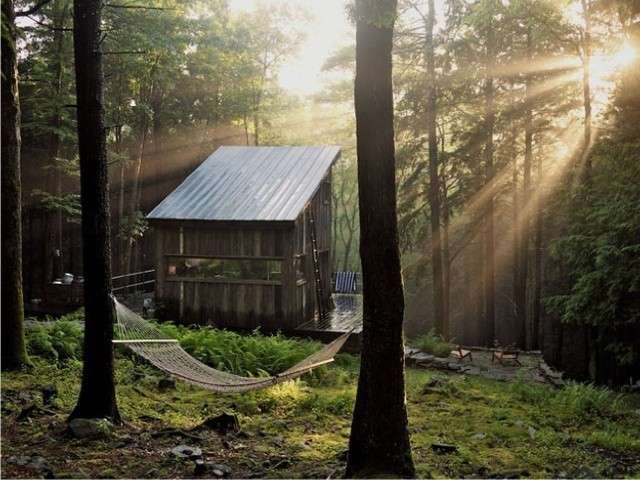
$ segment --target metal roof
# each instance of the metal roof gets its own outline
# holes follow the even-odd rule
[[[222,146],[215,151],[172,192],[147,215],[148,219],[185,220],[251,221],[293,221],[312,197],[331,166],[341,154],[338,146],[304,146],[268,147]]]

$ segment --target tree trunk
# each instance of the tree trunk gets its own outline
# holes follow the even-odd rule
[[[438,159],[438,141],[436,133],[437,107],[437,99],[435,65],[435,51],[433,33],[435,22],[435,13],[434,0],[429,0],[428,5],[429,11],[425,23],[425,57],[427,73],[427,99],[426,118],[428,138],[429,172],[429,192],[431,239],[431,259],[433,282],[433,304],[436,332],[447,338],[449,333],[445,331],[447,327],[444,320],[444,308],[443,301],[444,297],[441,230],[440,223],[441,210],[440,199],[440,185]]]
[[[543,334],[540,330],[541,306],[543,271],[542,272],[543,265],[542,261],[543,257],[543,246],[542,246],[543,232],[542,175],[541,159],[538,158],[536,169],[537,185],[535,216],[534,260],[534,277],[533,288],[532,311],[532,331],[535,338],[543,338]]]
[[[518,190],[518,170],[517,155],[513,155],[513,175],[512,180],[513,202],[512,208],[513,210],[513,292],[514,302],[514,314],[516,321],[516,345],[520,348],[525,348],[526,340],[526,327],[524,318],[524,314],[526,307],[526,297],[523,297],[524,292],[522,286],[522,274],[521,270],[522,264],[521,253],[522,239],[523,233],[521,230],[522,223],[525,219],[526,213],[520,217],[520,212],[523,207],[520,201]]]
[[[490,23],[487,34],[487,53],[486,76],[484,89],[485,101],[485,132],[486,138],[484,151],[485,171],[485,184],[489,190],[487,194],[487,202],[484,220],[484,251],[485,257],[483,294],[484,298],[485,344],[490,345],[495,339],[495,250],[494,227],[494,194],[491,190],[494,173],[493,155],[494,151],[494,143],[493,138],[495,121],[494,102],[494,86],[493,71],[495,63],[494,53],[495,44],[493,27]]]
[[[531,229],[530,228],[530,214],[532,210],[531,199],[531,171],[533,159],[533,118],[531,90],[531,75],[527,75],[525,82],[525,110],[524,114],[525,142],[525,148],[523,170],[523,181],[522,210],[524,214],[520,221],[521,228],[520,241],[520,300],[521,304],[520,309],[522,317],[521,321],[527,330],[526,341],[526,346],[529,350],[538,348],[538,334],[531,324],[528,315],[529,311],[527,307],[529,264],[530,254],[529,250]],[[529,27],[526,34],[527,56],[529,62],[533,60],[532,48],[531,27]]]
[[[112,342],[115,313],[111,293],[110,245],[110,218],[108,188],[108,176],[103,98],[103,72],[101,46],[101,26],[102,0],[74,0],[74,39],[77,103],[77,113],[81,190],[85,318],[82,382],[78,402],[70,418],[108,418],[115,422],[120,422],[115,393],[114,376],[114,362]]]
[[[13,0],[2,0],[2,26],[1,89],[2,105],[1,114],[2,118],[1,141],[1,185],[2,269],[2,299],[1,326],[2,370],[19,369],[29,364],[24,337],[24,310],[22,284],[22,245],[20,153],[21,144],[20,127],[20,109],[18,87],[15,14]]]
[[[60,208],[54,213],[48,213],[52,243],[49,243],[48,256],[52,264],[47,280],[50,281],[54,278],[61,277],[64,271],[63,244],[63,214]],[[67,4],[56,4],[56,17],[54,21],[55,30],[54,34],[55,56],[55,81],[53,93],[56,97],[60,96],[62,89],[63,62],[64,30],[67,14]],[[48,155],[51,163],[54,167],[54,174],[51,176],[54,184],[52,193],[58,197],[62,196],[62,175],[58,163],[58,158],[60,154],[61,142],[60,136],[56,131],[60,129],[62,121],[59,108],[57,105],[51,119],[51,124],[54,130],[51,134],[49,142],[49,150]]]
[[[591,160],[589,154],[591,143],[591,131],[592,115],[591,96],[590,73],[591,47],[591,21],[589,7],[589,0],[581,0],[582,11],[584,18],[584,30],[582,50],[583,62],[583,91],[584,113],[584,138],[581,159],[582,177],[585,184],[589,184],[591,177]]]
[[[415,475],[409,438],[404,379],[404,355],[402,327],[404,306],[397,227],[392,81],[392,63],[393,23],[396,13],[396,0],[356,0],[356,65],[355,98],[361,238],[360,244],[363,278],[363,331],[360,375],[351,432],[346,477],[411,477]]]

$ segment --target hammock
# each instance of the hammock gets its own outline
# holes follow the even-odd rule
[[[221,371],[210,367],[194,358],[181,348],[177,340],[165,335],[151,323],[145,320],[122,304],[114,298],[117,322],[115,328],[113,343],[124,345],[159,369],[176,378],[206,389],[222,393],[236,393],[264,388],[296,378],[322,365],[330,363],[349,337],[351,332],[346,333],[316,352],[282,373],[268,377],[245,377]]]

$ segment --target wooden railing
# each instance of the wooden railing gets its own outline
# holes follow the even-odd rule
[[[154,269],[130,273],[129,274],[119,275],[112,277],[113,286],[112,291],[117,292],[129,291],[132,288],[134,292],[143,291],[148,291],[152,290],[155,283],[155,269]]]

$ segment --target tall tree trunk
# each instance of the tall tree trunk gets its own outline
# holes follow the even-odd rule
[[[524,220],[526,215],[520,216],[520,212],[523,206],[520,201],[518,189],[518,167],[517,156],[514,152],[513,161],[513,175],[512,180],[513,202],[512,206],[513,212],[513,285],[514,311],[516,322],[516,343],[519,348],[524,348],[526,343],[526,327],[524,319],[524,312],[526,308],[526,298],[523,297],[524,292],[521,285],[522,278],[521,265],[522,267],[521,254],[521,249],[523,232],[521,230],[522,221]]]
[[[442,247],[443,269],[443,319],[445,327],[444,330],[448,336],[451,336],[450,329],[450,301],[451,279],[451,259],[449,239],[450,211],[448,203],[446,182],[443,181],[444,186],[442,199],[443,207]]]
[[[540,330],[541,307],[543,272],[543,241],[543,221],[542,184],[542,174],[541,159],[538,157],[536,168],[537,188],[535,212],[535,227],[534,250],[534,275],[533,288],[532,311],[532,329],[534,337],[538,339],[543,338],[543,334]],[[538,343],[538,347],[541,342],[539,339]]]
[[[413,477],[415,473],[411,452],[405,399],[403,334],[402,329],[404,306],[397,225],[392,80],[392,64],[393,24],[396,13],[396,0],[356,0],[356,65],[355,98],[361,238],[360,248],[363,276],[363,331],[360,374],[352,425],[346,473],[346,477]]]
[[[531,232],[530,223],[530,214],[532,210],[531,199],[531,171],[533,159],[533,122],[532,99],[531,93],[532,81],[531,75],[529,73],[525,79],[525,102],[524,123],[525,135],[524,142],[525,146],[523,170],[523,180],[522,209],[525,213],[520,221],[521,229],[520,242],[520,280],[519,284],[520,292],[520,303],[519,310],[522,316],[521,321],[527,331],[526,344],[527,349],[538,349],[538,337],[537,332],[533,327],[529,318],[529,309],[527,308],[529,263],[530,254],[529,249]],[[527,57],[530,63],[533,59],[531,29],[529,25],[526,36]]]
[[[108,418],[116,422],[120,421],[115,394],[113,345],[114,306],[111,296],[110,240],[110,218],[108,188],[108,176],[103,98],[103,71],[101,45],[101,29],[102,0],[74,0],[74,41],[77,101],[77,116],[80,168],[82,216],[85,322],[82,384],[77,404],[70,418]]]
[[[61,277],[64,271],[63,232],[63,214],[61,209],[57,209],[55,213],[51,212],[48,213],[52,243],[49,243],[48,256],[52,264],[47,280],[50,281],[54,278]],[[55,82],[53,86],[53,94],[59,99],[62,90],[63,72],[63,63],[64,29],[68,10],[67,3],[56,4],[56,17],[54,21],[55,32],[54,30],[55,74]],[[60,135],[56,132],[61,128],[62,120],[59,107],[57,104],[51,119],[53,130],[50,137],[48,155],[51,163],[54,167],[54,173],[51,177],[54,184],[53,193],[59,198],[62,194],[62,174],[58,160],[60,154],[61,142]]]
[[[426,118],[428,138],[429,170],[429,193],[431,236],[431,260],[433,280],[433,305],[436,331],[447,339],[448,335],[447,328],[444,318],[444,297],[441,230],[440,223],[441,210],[440,199],[440,186],[438,156],[438,141],[436,132],[437,110],[437,98],[435,64],[435,51],[433,33],[435,22],[435,13],[434,0],[428,0],[429,11],[425,23],[425,57],[427,73],[427,99]]]
[[[585,183],[589,183],[591,176],[591,160],[589,154],[592,138],[592,131],[591,133],[592,121],[591,88],[590,70],[591,54],[591,28],[590,5],[589,0],[581,0],[582,12],[584,20],[584,26],[582,43],[583,71],[583,86],[584,120],[584,138],[581,159],[582,177]]]
[[[487,194],[487,202],[484,220],[484,252],[485,256],[483,294],[484,298],[485,344],[491,344],[495,339],[495,249],[494,226],[494,194],[491,190],[494,176],[494,165],[493,161],[494,147],[493,139],[495,122],[494,100],[495,92],[493,73],[495,62],[495,42],[493,26],[490,22],[487,33],[486,62],[486,75],[484,88],[485,104],[485,133],[486,139],[484,149],[485,184],[490,190]]]
[[[22,241],[20,151],[21,146],[20,125],[20,109],[18,88],[15,13],[13,0],[2,0],[1,83],[2,115],[1,142],[1,189],[2,285],[1,329],[2,370],[18,369],[28,365],[29,361],[26,350],[24,335],[24,310],[22,284]]]

